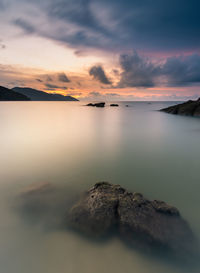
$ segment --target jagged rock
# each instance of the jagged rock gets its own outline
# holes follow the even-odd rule
[[[184,103],[168,107],[160,110],[161,111],[172,114],[182,115],[189,116],[200,116],[200,98],[196,101],[190,100]]]
[[[123,240],[132,246],[143,247],[143,246],[158,249],[165,249],[173,253],[187,256],[192,255],[197,252],[198,246],[194,235],[188,224],[181,216],[178,210],[174,207],[169,205],[162,201],[155,200],[151,201],[143,197],[143,195],[139,193],[131,193],[127,191],[119,185],[113,185],[106,182],[101,182],[94,185],[94,187],[87,191],[81,199],[70,209],[68,216],[68,224],[76,230],[84,234],[96,237],[107,236],[112,229],[115,229]]]
[[[98,103],[90,103],[85,106],[99,107],[104,107],[105,106],[105,102],[102,102]]]
[[[96,236],[103,236],[107,234],[117,223],[117,218],[116,216],[119,199],[118,194],[125,191],[117,186],[112,186],[105,182],[101,182],[103,183],[98,183],[86,193],[84,195],[80,201],[71,208],[69,215],[69,222],[72,227],[88,235]]]
[[[197,247],[195,237],[187,222],[181,217],[179,212],[176,208],[169,205],[164,202],[155,200],[151,201],[145,198],[141,194],[127,193],[119,200],[118,212],[119,218],[119,231],[121,236],[128,244],[142,248],[144,247],[150,249],[165,250],[178,257],[186,257],[196,255]]]

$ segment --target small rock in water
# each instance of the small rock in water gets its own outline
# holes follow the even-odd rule
[[[104,107],[105,106],[105,102],[102,102],[98,103],[90,103],[85,106],[99,107]]]
[[[111,107],[118,107],[120,105],[116,104],[110,104]]]

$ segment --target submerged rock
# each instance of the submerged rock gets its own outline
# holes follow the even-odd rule
[[[186,221],[181,216],[178,210],[174,207],[169,205],[162,201],[155,200],[151,201],[143,197],[143,195],[139,193],[132,193],[127,191],[119,185],[113,185],[106,182],[100,182],[84,194],[82,198],[70,209],[68,216],[68,224],[76,230],[84,234],[95,237],[100,237],[108,235],[111,230],[115,229],[122,239],[130,245],[132,246],[159,249],[165,249],[173,254],[187,257],[197,253],[198,245],[192,231]]]
[[[53,184],[46,182],[40,183],[36,182],[28,186],[27,186],[18,192],[13,200],[12,206],[15,211],[27,224],[32,226],[36,225],[46,230],[52,230],[62,229],[66,227],[64,221],[66,211],[67,207],[69,210],[74,203],[81,196],[78,192],[72,188],[66,185],[63,187]]]
[[[200,116],[200,97],[199,99],[195,101],[191,100],[187,101],[187,102],[172,106],[159,110],[161,111],[172,114],[182,115],[189,116]]]
[[[105,102],[102,102],[98,103],[90,103],[85,106],[99,107],[104,107],[105,106]]]
[[[24,198],[31,196],[35,196],[37,195],[46,193],[52,190],[53,189],[51,184],[47,182],[42,182],[44,183],[38,183],[30,185],[22,190],[20,193],[21,197],[25,197]]]

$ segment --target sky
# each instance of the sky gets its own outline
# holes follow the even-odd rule
[[[47,92],[68,95],[84,100],[168,100],[173,101],[178,100],[195,99],[200,97],[200,0],[194,0],[71,0],[0,0],[0,84],[9,88],[17,86],[33,88]]]

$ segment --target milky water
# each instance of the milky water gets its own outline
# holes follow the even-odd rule
[[[60,228],[55,224],[63,214],[73,196],[87,189],[98,181],[107,181],[121,185],[129,190],[141,192],[150,199],[161,199],[179,208],[183,217],[187,219],[197,236],[200,237],[200,219],[199,215],[200,201],[199,195],[200,143],[200,118],[195,118],[170,115],[155,110],[177,103],[167,102],[122,102],[118,108],[106,107],[102,109],[86,107],[80,102],[0,102],[0,141],[1,145],[0,156],[0,272],[5,273],[102,273],[106,272],[113,273],[125,272],[144,273],[177,273],[184,272],[191,273],[193,269],[187,269],[179,265],[161,260],[157,257],[148,255],[133,249],[129,249],[117,238],[113,238],[106,242],[94,242],[75,233]],[[44,182],[51,183],[53,189],[44,211],[33,214],[25,206],[21,212],[17,202],[20,198],[20,192],[29,186],[39,184]],[[200,268],[194,268],[195,272],[200,272]]]

